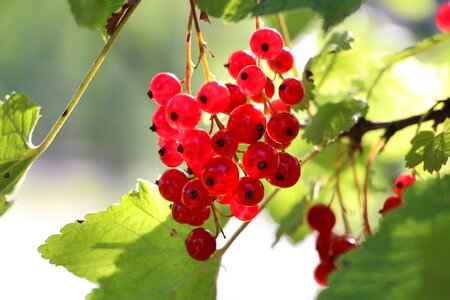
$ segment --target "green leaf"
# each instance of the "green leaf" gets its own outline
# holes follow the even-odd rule
[[[60,234],[51,236],[39,249],[40,253],[53,264],[63,266],[75,274],[98,284],[99,288],[93,290],[87,299],[215,299],[216,291],[215,283],[219,269],[222,254],[219,250],[210,260],[203,262],[194,261],[185,251],[184,240],[192,227],[176,223],[171,217],[169,202],[161,198],[156,186],[140,179],[135,188],[122,198],[119,205],[113,205],[104,211],[88,215],[84,221],[71,223],[63,228]]]
[[[379,232],[368,238],[361,247],[342,256],[338,261],[339,268],[329,276],[329,288],[322,291],[317,299],[324,300],[330,299],[337,300],[344,299],[348,300],[357,299],[373,300],[384,299],[447,299],[450,294],[450,285],[448,284],[450,259],[450,237],[448,230],[450,223],[450,176],[417,183],[404,193],[404,205],[388,214],[382,221]]]
[[[11,207],[12,203],[12,202],[7,201],[5,197],[4,196],[0,196],[0,216],[1,216]]]
[[[297,242],[303,240],[306,235],[311,232],[310,227],[306,224],[304,216],[305,216],[305,208],[306,204],[302,202],[299,202],[291,208],[290,212],[279,222],[279,226],[276,232],[275,240],[272,246],[276,245],[280,239],[283,235],[287,235],[293,242]]]
[[[423,169],[431,173],[434,171],[439,171],[443,165],[445,165],[450,155],[450,119],[447,119],[444,124],[443,132],[439,134],[435,135],[435,133],[431,131],[424,131],[418,132],[416,136],[411,141],[412,147],[405,157],[407,167],[412,168],[423,162]]]
[[[117,10],[121,7],[125,0],[68,0],[71,10],[72,14],[73,14],[78,25],[92,29],[100,28],[104,28],[107,23],[107,19]]]
[[[341,132],[351,128],[359,117],[364,117],[367,113],[368,107],[367,103],[359,100],[352,99],[348,99],[337,103],[327,103],[323,106],[319,106],[316,114],[312,118],[304,131],[303,136],[307,141],[313,144],[322,144],[338,136]]]
[[[302,32],[304,31],[311,22],[311,21],[315,19],[317,15],[313,10],[301,10],[289,11],[282,14],[286,22],[287,27],[289,35],[292,41]],[[279,26],[276,15],[269,15],[264,18],[265,23],[270,27],[276,28],[277,30],[281,32],[281,28]]]
[[[252,11],[256,15],[266,15],[288,10],[301,9],[308,8],[314,10],[324,18],[323,27],[326,32],[333,26],[343,21],[348,16],[359,8],[364,0],[342,0],[338,1],[332,0],[323,0],[319,1],[313,0],[264,0]]]
[[[214,1],[204,0],[195,0],[196,4],[201,10],[205,10],[209,16],[213,17],[220,18],[227,22],[236,22],[245,18],[255,6],[255,1],[251,0],[218,0]]]
[[[0,102],[0,197],[3,198],[14,190],[27,171],[30,166],[39,154],[37,148],[32,144],[31,140],[32,132],[40,116],[39,115],[40,108],[29,101],[28,97],[24,94],[13,93],[6,96],[5,100]]]

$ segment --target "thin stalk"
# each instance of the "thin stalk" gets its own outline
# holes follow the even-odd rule
[[[347,214],[347,211],[345,207],[341,190],[340,185],[340,173],[342,166],[340,159],[342,155],[343,152],[341,150],[341,145],[340,140],[337,144],[336,152],[335,165],[335,171],[336,169],[335,178],[335,189],[338,200],[341,210],[342,218],[344,223],[345,231],[347,234],[351,233],[351,230]]]
[[[354,151],[351,151],[350,155],[350,159],[352,167],[354,182],[357,194],[357,200],[359,207],[360,210],[362,210],[362,206],[361,199],[362,199],[361,195],[361,191],[359,183],[359,178],[356,166],[356,163]]]
[[[193,65],[191,57],[191,36],[192,30],[193,16],[191,12],[189,18],[187,28],[186,38],[185,51],[185,89],[186,93],[191,94],[191,81],[192,71]]]

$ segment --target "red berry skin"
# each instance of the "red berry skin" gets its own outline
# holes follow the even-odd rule
[[[242,221],[247,222],[251,221],[258,213],[259,209],[258,205],[250,206],[245,206],[241,204],[236,201],[234,201],[230,203],[230,209],[232,214],[238,219]]]
[[[230,102],[230,93],[226,85],[221,82],[215,81],[209,81],[204,84],[200,89],[197,96],[201,109],[206,112],[212,114],[217,114],[223,112],[228,106]]]
[[[266,76],[261,68],[255,65],[250,65],[243,68],[239,73],[237,79],[237,84],[239,89],[244,95],[251,96],[256,95],[262,92],[266,85]]]
[[[193,179],[186,183],[182,190],[182,203],[190,209],[195,210],[204,210],[210,207],[213,201],[212,197],[199,179]]]
[[[170,139],[174,140],[178,139],[182,132],[182,131],[172,128],[167,121],[165,114],[165,107],[158,107],[153,114],[152,121],[153,125],[149,128],[153,131],[161,138],[164,139]]]
[[[160,145],[160,149],[158,151],[159,156],[162,163],[169,167],[176,167],[180,165],[184,160],[181,156],[179,152],[178,153],[177,148],[179,145],[178,141],[172,140],[161,140],[159,144]]]
[[[191,211],[193,212],[192,218],[188,223],[189,225],[194,226],[200,226],[204,224],[209,218],[211,214],[211,209],[209,208],[202,210],[195,210]]]
[[[275,141],[281,144],[291,143],[297,136],[300,128],[299,120],[291,113],[286,111],[279,111],[270,117],[267,123],[267,127],[266,131],[269,136]]]
[[[250,96],[249,96],[252,101],[258,103],[263,103],[263,92],[267,98],[267,99],[271,99],[273,96],[275,91],[275,87],[272,80],[270,78],[266,77],[266,83],[263,91],[256,95]]]
[[[435,20],[436,26],[443,32],[449,32],[450,30],[450,1],[446,1],[448,2],[443,3],[438,9],[436,13]]]
[[[268,60],[268,65],[271,70],[275,73],[277,73],[282,74],[287,72],[293,67],[294,63],[294,58],[289,48],[285,47],[284,47],[278,56],[271,60]]]
[[[183,224],[187,224],[192,221],[193,217],[193,212],[189,209],[180,201],[181,202],[174,202],[171,207],[171,211],[172,217],[177,223]]]
[[[352,249],[358,248],[359,244],[357,240],[353,237],[348,235],[342,235],[344,236],[339,236],[333,240],[331,241],[330,248],[330,256],[334,259],[339,256],[347,252]]]
[[[193,128],[185,131],[182,135],[179,142],[178,151],[183,158],[188,162],[194,164],[203,160],[212,152],[211,139],[209,135],[205,130],[197,128]]]
[[[238,84],[231,83],[227,83],[224,85],[226,85],[230,93],[230,101],[228,107],[223,111],[225,114],[229,114],[237,107],[241,105],[246,103],[247,97],[241,92],[240,91],[237,85]]]
[[[290,112],[290,107],[281,100],[280,99],[276,99],[269,102],[269,110],[270,114],[273,114],[280,111],[286,111]]]
[[[212,233],[208,230],[204,228],[199,227],[192,230],[188,235],[185,241],[186,248],[189,255],[194,259],[200,261],[204,261],[208,259],[213,255],[216,250],[216,241]]]
[[[264,187],[260,180],[247,176],[245,176],[240,178],[238,183],[234,192],[234,199],[240,204],[246,206],[253,206],[259,204],[262,200],[264,196]]]
[[[304,87],[302,83],[299,79],[295,78],[285,78],[279,87],[279,96],[282,101],[291,106],[299,103],[303,100],[304,94]]]
[[[152,78],[150,85],[150,89],[151,95],[157,104],[162,105],[160,106],[165,106],[170,99],[174,96],[182,92],[181,84],[178,78],[173,74],[164,72],[156,75]]]
[[[230,204],[233,202],[235,202],[234,197],[235,196],[231,193],[223,195],[222,195],[217,198],[216,201],[223,205]]]
[[[325,233],[330,232],[334,226],[336,222],[336,218],[332,210],[328,206],[321,204],[316,204],[310,208],[307,214],[307,220],[309,225],[320,233]]]
[[[336,269],[336,265],[334,263],[327,261],[322,261],[316,268],[314,272],[314,277],[317,283],[322,286],[327,286],[328,284],[328,277],[330,273]]]
[[[279,164],[276,170],[269,175],[266,179],[269,183],[275,186],[282,188],[286,188],[291,187],[297,183],[301,175],[301,167],[297,159],[288,153],[284,152],[279,152]]]
[[[269,144],[265,142],[257,142],[250,145],[244,152],[242,160],[243,168],[246,173],[251,177],[256,178],[263,178],[268,176],[278,168],[279,162],[279,153]]]
[[[317,237],[316,244],[316,251],[318,252],[320,260],[323,261],[329,261],[331,260],[330,253],[330,249],[332,241],[337,238],[337,235],[332,232],[324,232],[319,234]]]
[[[264,141],[271,145],[271,146],[275,148],[275,149],[280,151],[285,149],[290,146],[291,142],[283,144],[281,144],[275,141],[265,132],[264,135]]]
[[[233,52],[230,56],[227,64],[225,65],[228,69],[230,75],[235,79],[237,79],[239,73],[242,69],[243,68],[249,65],[256,65],[256,59],[254,55],[248,51],[246,50],[240,50]]]
[[[176,202],[181,201],[181,191],[184,186],[188,181],[188,177],[186,173],[181,170],[177,169],[169,169],[163,173],[158,181],[158,185],[159,191],[162,197],[169,201]]]
[[[211,158],[204,163],[203,168],[201,172],[201,178],[202,182],[210,193],[214,195],[223,195],[228,193],[233,190],[236,186],[238,182],[239,178],[239,171],[237,166],[230,158],[222,156],[216,156]]]
[[[264,28],[254,32],[250,39],[250,47],[253,53],[259,58],[268,60],[276,58],[281,52],[283,48],[283,41],[282,37],[280,33],[274,29],[270,28]]]
[[[239,143],[245,143],[250,144],[255,142],[259,140],[263,135],[265,131],[266,123],[266,118],[263,112],[255,107],[251,104],[244,104],[235,108],[231,113],[228,120],[227,124],[227,128],[237,139]]]
[[[391,196],[386,199],[385,201],[382,209],[381,212],[383,215],[383,216],[390,211],[396,208],[401,206],[403,203],[402,199],[399,196],[395,195],[396,196]]]
[[[225,128],[218,131],[212,136],[211,141],[211,145],[213,150],[219,155],[226,156],[230,157],[235,155],[239,145],[238,139],[237,141],[236,137],[227,129]]]
[[[166,107],[165,112],[166,118],[170,126],[176,129],[181,130],[187,130],[196,127],[200,120],[201,114],[200,105],[192,95],[181,93],[171,98]]]
[[[408,173],[402,173],[404,174],[400,174],[396,179],[394,183],[394,190],[395,194],[401,197],[405,189],[410,186],[415,182],[415,177],[412,175]]]

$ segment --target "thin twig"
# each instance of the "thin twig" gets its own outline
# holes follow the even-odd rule
[[[192,13],[190,13],[187,28],[186,38],[185,51],[185,89],[186,93],[191,94],[191,81],[192,71],[193,65],[191,57],[191,37],[192,29],[193,17]]]
[[[335,175],[335,187],[336,193],[341,210],[342,217],[345,229],[345,231],[347,234],[351,233],[351,230],[347,214],[347,211],[344,204],[342,193],[340,187],[340,173],[342,166],[340,160],[341,154],[342,156],[343,151],[341,151],[341,145],[340,140],[337,144],[336,150],[335,167],[336,172]]]

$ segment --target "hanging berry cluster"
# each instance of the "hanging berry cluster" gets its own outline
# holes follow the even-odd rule
[[[402,195],[405,189],[410,186],[415,182],[415,178],[412,174],[404,173],[399,175],[396,179],[394,183],[394,189],[395,195],[389,196],[385,201],[383,205],[383,207],[380,211],[383,215],[383,216],[388,212],[402,205],[403,203]]]
[[[231,54],[225,66],[236,82],[226,84],[215,80],[206,81],[198,91],[196,96],[183,92],[180,80],[172,73],[160,73],[152,78],[148,95],[160,106],[153,114],[151,130],[155,132],[159,139],[159,153],[161,161],[170,168],[163,173],[157,182],[161,196],[171,202],[172,217],[177,222],[194,226],[201,226],[218,208],[216,202],[229,206],[232,215],[243,221],[250,221],[257,215],[259,208],[258,204],[263,200],[265,191],[261,180],[264,179],[275,187],[285,188],[293,186],[300,178],[301,168],[297,159],[285,151],[298,134],[300,127],[299,121],[290,111],[290,106],[298,104],[303,99],[304,89],[301,81],[297,78],[283,78],[283,74],[287,72],[293,67],[294,59],[289,49],[284,46],[283,38],[275,29],[264,28],[254,31],[250,39],[250,50],[238,50]],[[208,230],[200,227],[191,231],[186,240],[186,247],[190,256],[197,260],[207,260],[216,250],[215,236]],[[271,100],[276,90],[273,80],[266,75],[262,67],[264,60],[272,72],[283,80],[278,87],[278,99]],[[205,113],[210,115],[211,125],[209,132],[198,127],[201,117]],[[229,115],[225,126],[218,114]],[[184,163],[187,167],[186,172],[177,167]]]

